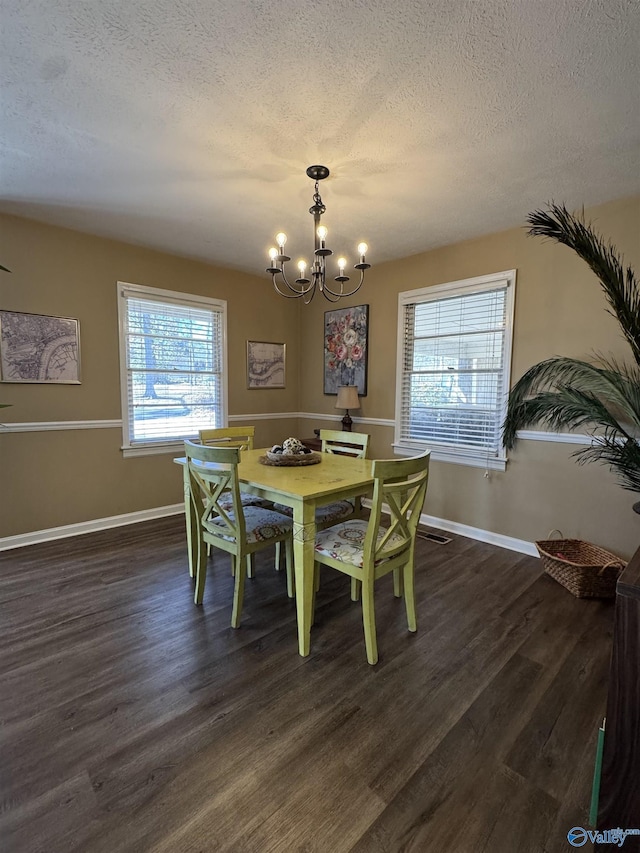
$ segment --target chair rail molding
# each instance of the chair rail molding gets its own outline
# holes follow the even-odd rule
[[[103,420],[50,421],[5,423],[0,426],[0,434],[4,433],[33,432],[60,430],[101,429],[108,429],[115,428],[122,429],[122,419],[106,419]]]
[[[122,419],[97,419],[92,420],[43,421],[4,423],[0,424],[0,434],[12,433],[93,429],[122,429]],[[251,422],[266,420],[295,419],[321,420],[335,422],[337,418],[334,413],[294,412],[277,412],[273,413],[253,413],[228,415],[229,423]],[[592,436],[584,434],[564,433],[539,430],[524,430],[517,433],[518,439],[585,445],[591,444],[593,440]],[[362,417],[353,416],[353,422],[365,425],[375,425],[394,428],[395,420],[386,418]]]
[[[353,415],[352,417],[353,423],[357,423],[384,426],[394,428],[396,422],[392,419],[365,417],[360,417]],[[337,413],[321,413],[301,412],[296,415],[301,419],[322,420],[335,422],[339,422],[340,419]]]

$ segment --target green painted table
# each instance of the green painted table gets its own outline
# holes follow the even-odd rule
[[[312,614],[314,553],[316,533],[315,512],[317,507],[334,501],[364,494],[372,487],[371,461],[333,454],[323,454],[320,464],[296,467],[280,467],[263,465],[258,460],[267,451],[260,449],[242,452],[238,472],[241,490],[290,507],[293,511],[294,560],[299,653],[303,656],[309,655]],[[185,456],[174,460],[184,468],[185,511],[190,568],[197,557],[198,519],[189,499],[189,485]]]

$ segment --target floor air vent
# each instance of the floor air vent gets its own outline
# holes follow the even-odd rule
[[[417,535],[421,538],[442,545],[446,544],[452,541],[451,538],[446,537],[442,535],[429,532],[418,531]]]

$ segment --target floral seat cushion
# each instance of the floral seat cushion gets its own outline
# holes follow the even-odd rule
[[[253,506],[264,507],[270,507],[270,502],[258,496],[245,493],[240,493],[240,500],[243,507]],[[232,509],[233,501],[230,493],[225,493],[219,497],[218,503],[224,510],[229,511]]]
[[[369,522],[359,519],[353,519],[335,525],[319,532],[316,537],[315,551],[340,561],[359,567],[363,567],[363,547]],[[391,547],[395,544],[399,545],[403,543],[403,538],[394,533],[387,544]],[[377,538],[378,542],[387,532],[385,528],[380,527]],[[384,561],[379,560],[376,564]]]
[[[247,543],[264,542],[291,533],[293,524],[292,519],[280,513],[259,507],[250,506],[243,509],[244,513],[246,533],[246,539]],[[213,517],[206,524],[207,529],[218,527],[223,537],[229,541],[234,541],[234,537],[222,531],[229,530],[221,517]],[[235,520],[233,512],[228,512],[229,518],[233,524]]]
[[[350,515],[354,512],[354,506],[352,502],[347,500],[340,500],[324,506],[318,507],[315,515],[316,524],[325,524],[333,521],[337,521]],[[293,515],[293,508],[278,504],[274,504],[274,509],[278,512],[291,516]]]

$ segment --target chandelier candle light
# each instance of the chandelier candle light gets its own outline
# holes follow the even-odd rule
[[[341,297],[354,295],[363,284],[365,271],[371,267],[366,261],[367,244],[363,242],[357,246],[359,261],[353,268],[360,271],[360,280],[356,287],[347,291],[344,288],[349,278],[344,272],[347,262],[344,257],[340,257],[337,262],[339,273],[333,280],[339,284],[335,289],[327,282],[325,259],[334,253],[326,245],[327,229],[320,221],[326,210],[319,193],[319,181],[326,179],[330,173],[326,166],[314,165],[307,168],[306,173],[315,183],[313,203],[309,210],[314,219],[314,258],[307,277],[307,264],[305,260],[297,261],[299,276],[292,285],[287,279],[284,264],[291,259],[285,253],[286,234],[281,232],[276,235],[277,249],[273,247],[269,251],[270,266],[265,271],[271,274],[275,290],[278,294],[287,298],[302,298],[305,304],[310,304],[317,289],[331,302],[337,302]],[[286,290],[281,289],[277,278],[280,274]]]

